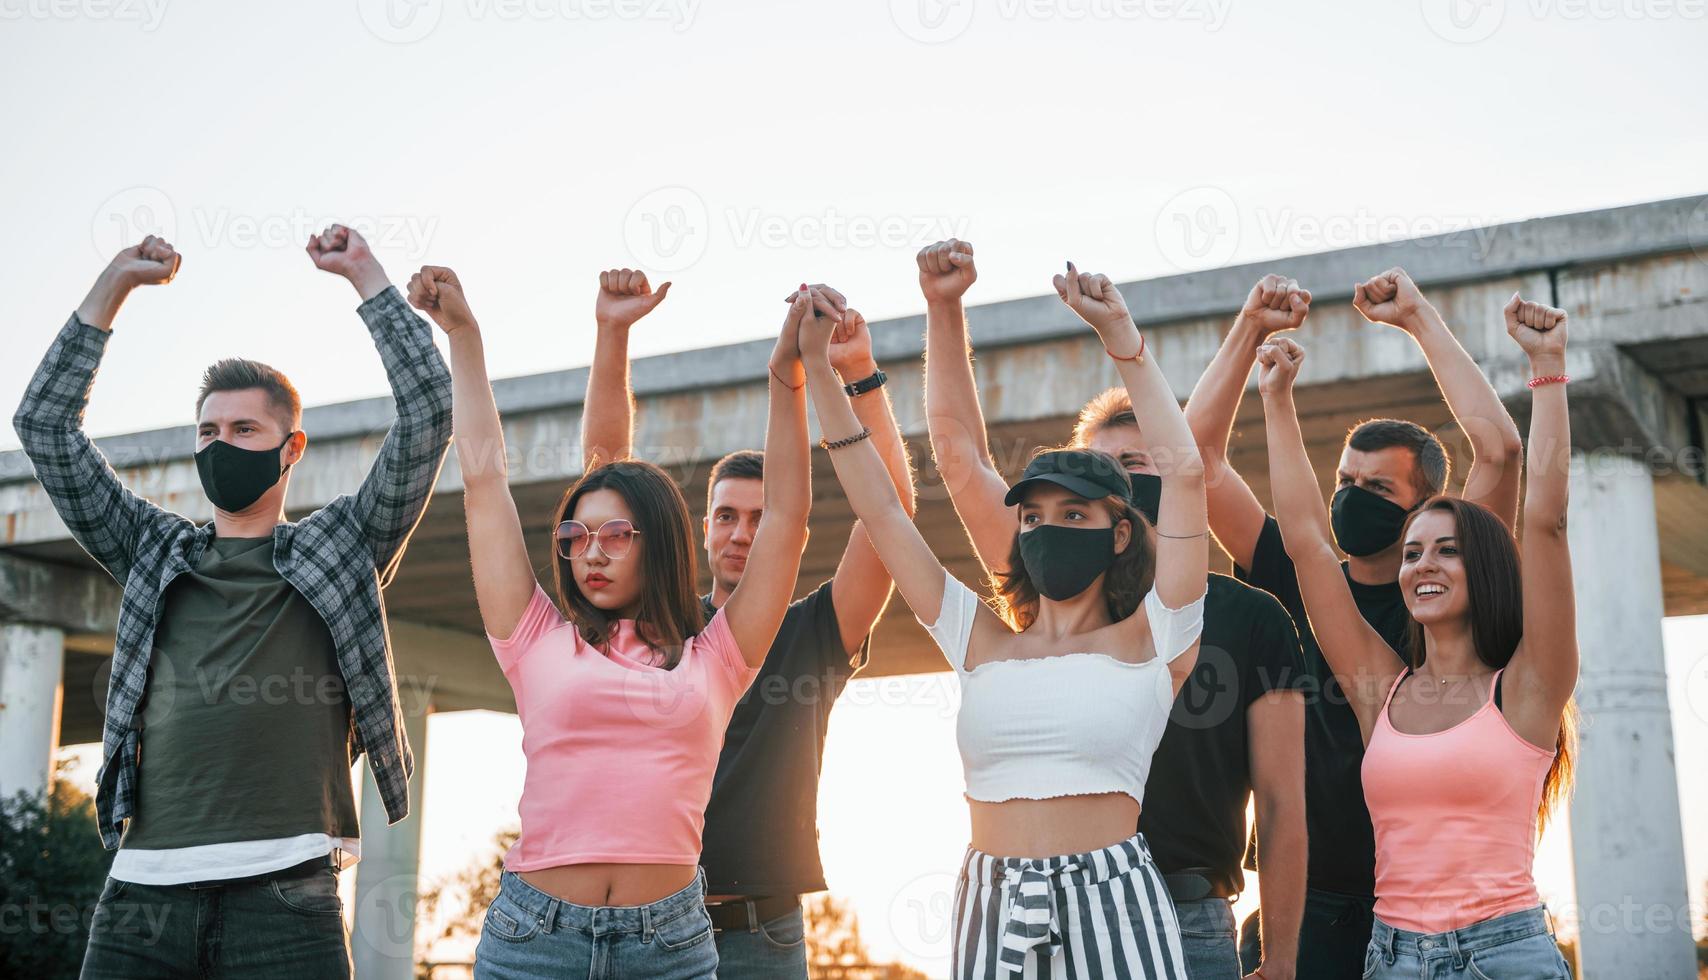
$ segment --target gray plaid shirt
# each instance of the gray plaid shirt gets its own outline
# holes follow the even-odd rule
[[[380,591],[396,573],[408,538],[424,512],[451,440],[452,381],[426,322],[410,310],[395,288],[390,287],[358,308],[383,358],[398,416],[357,493],[341,495],[299,522],[279,524],[274,531],[275,567],[322,615],[330,630],[353,713],[352,753],[366,753],[391,823],[403,819],[409,808],[407,784],[415,762],[401,726],[388,633]],[[13,422],[38,478],[75,540],[123,586],[105,714],[103,757],[96,800],[99,829],[106,849],[119,847],[124,821],[134,814],[142,724],[139,704],[145,691],[153,640],[169,583],[196,565],[215,530],[212,522],[199,526],[130,492],[80,427],[89,392],[109,335],[72,315],[53,343],[31,381]]]

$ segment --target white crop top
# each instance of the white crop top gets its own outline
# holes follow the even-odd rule
[[[1202,632],[1203,595],[1178,611],[1166,608],[1153,588],[1144,601],[1157,656],[1143,663],[1129,663],[1095,651],[1030,659],[989,661],[967,671],[965,664],[970,635],[981,600],[947,572],[942,605],[936,624],[924,624],[962,681],[962,700],[957,720],[957,738],[969,799],[986,802],[1119,792],[1141,803],[1153,754],[1163,735],[1174,700],[1168,664],[1191,646]]]

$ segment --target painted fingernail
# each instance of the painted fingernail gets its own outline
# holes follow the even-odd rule
[[[802,292],[808,291],[808,285],[804,282],[799,286],[799,290]]]

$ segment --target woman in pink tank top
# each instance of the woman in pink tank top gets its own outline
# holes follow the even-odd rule
[[[488,909],[476,955],[476,978],[595,977],[703,978],[716,976],[717,956],[698,866],[704,812],[727,721],[769,651],[793,591],[805,540],[810,487],[804,381],[796,340],[801,320],[835,312],[824,297],[803,285],[794,296],[771,361],[763,517],[751,545],[748,572],[709,623],[696,590],[697,558],[688,506],[675,480],[655,465],[635,460],[606,461],[587,450],[584,475],[561,498],[550,517],[554,600],[539,584],[508,479],[501,422],[486,373],[480,331],[451,270],[426,266],[411,282],[409,299],[447,332],[452,363],[454,432],[463,486],[476,599],[495,655],[516,697],[527,767],[520,809],[521,837],[507,856],[499,894]]]
[[[1508,528],[1486,507],[1445,495],[1429,499],[1412,512],[1404,531],[1399,582],[1413,620],[1407,667],[1401,667],[1384,641],[1360,616],[1336,554],[1291,395],[1304,353],[1292,339],[1276,338],[1258,350],[1276,516],[1319,644],[1357,715],[1364,740],[1363,784],[1376,841],[1376,916],[1363,977],[1501,978],[1568,977],[1532,878],[1535,841],[1549,809],[1568,793],[1575,737],[1573,693],[1578,671],[1573,592],[1566,528],[1570,435],[1564,369],[1566,313],[1515,296],[1504,310],[1508,332],[1530,359],[1533,395],[1522,551]]]

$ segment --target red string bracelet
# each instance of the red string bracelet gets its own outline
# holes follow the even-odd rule
[[[785,387],[792,391],[799,391],[804,386],[804,382],[800,385],[792,385],[777,374],[774,368],[770,368],[770,372],[772,377]]]
[[[1141,331],[1141,343],[1138,352],[1131,356],[1125,356],[1117,355],[1105,348],[1106,354],[1113,359],[1131,361],[1142,364],[1146,347],[1146,340],[1145,336]]]
[[[1570,379],[1568,375],[1562,374],[1561,375],[1545,376],[1541,376],[1530,379],[1527,383],[1529,388],[1534,389],[1544,385],[1557,383],[1562,384],[1568,383]]]

